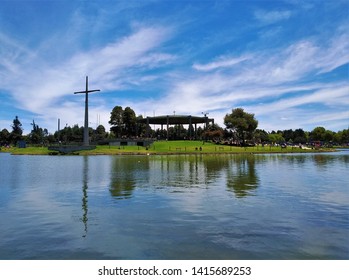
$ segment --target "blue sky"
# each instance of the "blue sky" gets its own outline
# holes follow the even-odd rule
[[[223,127],[223,117],[234,108],[242,106],[247,112],[254,113],[259,122],[259,128],[269,131],[302,128],[309,131],[319,125],[335,131],[349,128],[349,0],[342,0],[226,1],[172,0],[126,1],[0,0],[0,129],[7,128],[10,132],[13,119],[18,115],[26,134],[30,132],[32,120],[52,133],[57,129],[57,119],[61,119],[61,126],[78,124],[83,127],[84,95],[73,95],[74,91],[85,90],[85,75],[89,76],[89,88],[102,90],[90,95],[89,118],[91,128],[100,123],[107,128],[111,110],[117,105],[133,108],[137,114],[145,116],[176,114],[200,115],[205,112]]]

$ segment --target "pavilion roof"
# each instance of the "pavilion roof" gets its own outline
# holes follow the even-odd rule
[[[196,124],[210,122],[214,122],[214,119],[206,117],[202,117],[189,115],[162,115],[164,116],[160,116],[148,117],[138,120],[139,123],[147,123],[148,119],[149,120],[149,124],[156,124],[160,125],[163,124],[167,124],[167,123],[171,125],[178,124]]]

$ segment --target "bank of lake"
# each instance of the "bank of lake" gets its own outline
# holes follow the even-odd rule
[[[74,153],[80,155],[154,155],[187,154],[245,154],[282,153],[298,153],[321,152],[328,152],[335,151],[335,149],[327,148],[314,149],[306,148],[301,148],[297,146],[288,146],[284,148],[277,146],[264,145],[264,146],[259,145],[251,147],[241,147],[215,144],[210,142],[198,141],[157,141],[148,147],[136,146],[122,146],[100,145],[96,146],[97,149],[81,151]],[[45,147],[33,147],[29,146],[25,148],[11,147],[8,148],[4,147],[1,148],[0,152],[6,152],[15,155],[43,155],[58,154]]]

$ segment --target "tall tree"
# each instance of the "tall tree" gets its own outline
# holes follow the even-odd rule
[[[17,144],[18,141],[22,139],[23,129],[22,130],[22,125],[18,118],[18,116],[15,116],[15,119],[13,120],[12,131],[10,136],[12,143]]]
[[[111,114],[109,123],[111,126],[110,130],[113,131],[116,136],[117,137],[121,137],[121,133],[122,135],[124,121],[123,120],[124,111],[122,107],[120,106],[115,106],[112,111]]]
[[[30,134],[29,133],[29,138],[31,142],[31,143],[36,144],[42,143],[44,139],[44,137],[48,135],[47,129],[43,129],[38,126],[35,122],[33,119],[33,123],[30,124],[34,127],[33,128]]]
[[[123,121],[125,130],[125,134],[128,136],[135,136],[136,134],[136,127],[137,119],[134,110],[129,107],[126,107],[123,113]]]
[[[225,118],[224,119],[224,123],[228,130],[229,129],[233,131],[233,132],[243,145],[247,139],[252,139],[253,132],[255,131],[258,125],[258,121],[255,119],[254,114],[244,112],[244,109],[240,108],[235,108],[237,109],[233,109],[231,114],[226,114]]]

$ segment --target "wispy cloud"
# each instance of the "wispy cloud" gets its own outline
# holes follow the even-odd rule
[[[168,29],[160,27],[143,27],[131,34],[122,38],[118,38],[106,46],[74,54],[70,57],[56,65],[43,61],[31,52],[20,47],[18,43],[13,42],[2,36],[2,42],[11,42],[7,44],[14,49],[13,54],[4,51],[0,63],[0,75],[4,78],[0,82],[0,87],[8,90],[16,101],[19,108],[27,110],[35,114],[44,115],[49,119],[58,117],[64,112],[68,112],[69,119],[81,120],[77,113],[78,101],[63,102],[61,98],[68,98],[74,90],[80,90],[85,75],[91,75],[96,82],[90,86],[99,86],[104,92],[126,88],[131,84],[144,83],[157,78],[153,76],[142,75],[145,70],[162,66],[176,58],[172,55],[157,51],[168,35]]]
[[[274,11],[256,10],[254,14],[255,18],[260,22],[263,24],[271,24],[280,21],[289,19],[292,15],[292,12],[287,10],[276,10]]]
[[[334,23],[335,29],[323,33],[317,30],[310,35],[305,31],[289,40],[282,37],[285,30],[294,30],[287,23],[303,13],[294,5],[291,11],[284,8],[267,10],[260,8],[243,16],[233,10],[221,9],[219,15],[208,15],[203,22],[201,17],[208,7],[188,7],[184,16],[171,14],[166,18],[149,10],[153,17],[139,17],[141,4],[132,2],[109,6],[92,10],[85,4],[72,11],[71,16],[62,26],[70,26],[66,30],[58,29],[42,37],[40,42],[28,42],[28,37],[12,36],[4,31],[0,32],[0,93],[7,96],[1,101],[13,102],[14,108],[26,111],[26,119],[39,118],[38,124],[47,128],[52,132],[56,129],[57,117],[63,123],[83,125],[83,96],[74,96],[72,92],[84,89],[84,76],[90,76],[90,88],[99,88],[102,92],[90,98],[90,117],[92,121],[97,114],[101,116],[101,121],[107,128],[111,110],[115,105],[130,106],[139,114],[171,114],[174,110],[178,114],[200,114],[205,110],[222,125],[224,115],[236,107],[243,107],[257,115],[261,128],[274,127],[273,129],[302,125],[309,127],[319,119],[325,122],[333,120],[332,128],[349,121],[347,117],[349,94],[347,79],[343,78],[343,68],[349,66],[349,34],[346,22]],[[186,24],[175,22],[169,26],[170,19],[186,19]],[[240,31],[239,26],[244,26],[244,32]],[[226,6],[232,8],[228,1]],[[260,47],[259,41],[265,43]]]
[[[328,114],[326,120],[347,121],[349,124],[347,107],[349,100],[349,82],[341,80],[334,82],[314,82],[319,75],[333,70],[349,63],[347,55],[349,48],[345,33],[334,34],[329,43],[319,44],[312,40],[302,40],[295,42],[286,49],[276,49],[272,52],[262,52],[246,53],[239,58],[221,57],[206,64],[194,64],[193,68],[199,72],[189,74],[182,80],[173,84],[165,99],[167,106],[171,105],[178,113],[192,112],[199,113],[203,110],[211,111],[218,117],[217,122],[222,124],[223,117],[232,107],[243,106],[262,118],[260,126],[279,128],[285,127],[286,120],[290,128],[299,125],[309,125],[309,118],[315,123],[316,116],[323,115],[321,111],[312,111],[312,115],[308,114],[306,119],[302,117],[308,106],[313,104],[325,108],[329,113],[334,106],[338,110]],[[236,71],[235,66],[243,61],[245,65]],[[291,114],[287,114],[293,112],[292,123],[289,122]],[[165,107],[159,101],[158,108]],[[278,117],[271,118],[273,114]],[[268,119],[268,124],[263,120]]]
[[[221,57],[214,61],[207,64],[194,64],[193,67],[195,70],[202,71],[208,71],[215,70],[221,68],[225,68],[230,67],[234,65],[235,65],[252,58],[248,56],[242,56],[240,57]]]

